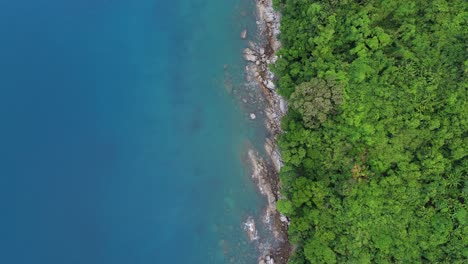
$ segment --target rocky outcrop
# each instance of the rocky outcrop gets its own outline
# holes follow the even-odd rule
[[[262,41],[259,43],[249,43],[249,47],[244,50],[244,57],[249,63],[246,67],[248,78],[256,81],[261,90],[266,102],[266,106],[264,110],[266,126],[270,134],[265,143],[265,150],[269,157],[269,161],[265,161],[258,153],[251,149],[248,152],[249,159],[252,165],[253,173],[252,175],[258,186],[259,190],[267,199],[267,206],[264,217],[264,221],[272,232],[276,240],[273,247],[263,250],[258,263],[261,264],[270,264],[275,263],[280,264],[287,263],[291,251],[291,247],[287,239],[287,233],[288,221],[286,217],[281,215],[276,209],[276,202],[280,196],[279,190],[280,190],[278,174],[283,164],[278,148],[275,143],[279,134],[282,133],[280,122],[281,118],[286,114],[287,108],[286,101],[276,93],[275,76],[269,69],[269,65],[275,63],[278,57],[275,54],[281,45],[277,38],[280,26],[280,14],[273,9],[272,0],[256,0],[258,22],[257,23]]]
[[[290,247],[287,238],[287,232],[288,222],[283,221],[284,216],[281,215],[276,209],[276,202],[278,199],[278,193],[279,183],[276,170],[269,165],[259,154],[252,149],[248,149],[248,156],[252,169],[252,177],[259,189],[260,193],[267,198],[267,205],[263,219],[264,223],[272,233],[275,240],[273,246],[268,247],[262,246],[261,255],[259,259],[259,263],[286,263],[289,257]],[[251,221],[248,221],[243,225],[249,227],[246,228],[250,240],[253,241],[255,226],[252,218]]]
[[[268,104],[265,113],[267,117],[267,127],[272,134],[274,139],[281,131],[280,124],[280,120],[287,110],[287,105],[284,99],[276,93],[275,78],[274,74],[269,69],[269,65],[274,64],[277,60],[275,53],[281,46],[280,42],[278,41],[280,14],[273,9],[271,0],[257,0],[257,5],[258,19],[257,23],[261,36],[265,39],[265,43],[249,43],[249,48],[244,49],[244,58],[248,61],[253,63],[247,65],[246,71],[252,75],[262,89],[262,92]]]

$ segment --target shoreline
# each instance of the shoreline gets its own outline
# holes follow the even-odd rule
[[[248,80],[256,82],[261,90],[261,94],[266,103],[263,110],[265,114],[265,125],[269,134],[265,140],[264,147],[269,160],[265,160],[257,151],[251,148],[248,149],[248,156],[252,169],[252,177],[256,184],[260,192],[267,199],[267,205],[262,220],[272,234],[273,240],[273,246],[265,248],[259,248],[260,254],[257,264],[287,264],[292,248],[288,240],[288,228],[289,222],[287,218],[279,213],[276,209],[276,201],[281,198],[280,190],[279,173],[283,163],[276,142],[277,138],[282,132],[280,123],[287,110],[287,105],[284,99],[278,95],[275,89],[275,76],[269,69],[269,65],[275,63],[277,59],[276,52],[282,46],[277,38],[279,31],[281,15],[273,9],[272,0],[256,0],[257,26],[257,31],[259,34],[259,39],[258,43],[249,42],[249,47],[244,49],[243,56],[248,63],[245,69]],[[247,229],[247,233],[251,233],[256,231]],[[246,224],[246,226],[251,227],[251,223]]]

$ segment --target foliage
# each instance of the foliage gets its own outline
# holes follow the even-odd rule
[[[342,96],[341,88],[336,85],[334,81],[330,80],[324,80],[315,78],[308,82],[305,82],[296,87],[290,98],[290,106],[302,115],[304,125],[309,128],[317,128],[322,123],[326,121],[329,115],[333,114],[337,105],[341,104]]]
[[[278,53],[279,59],[273,68],[279,79],[280,93],[288,99],[291,110],[281,123],[285,132],[278,143],[285,163],[280,174],[284,199],[278,203],[278,209],[290,218],[290,241],[298,246],[290,263],[461,263],[468,258],[468,209],[466,203],[468,192],[468,84],[466,80],[468,69],[467,49],[468,3],[462,0],[363,0],[359,1],[343,0],[275,0],[275,6],[282,12],[281,39],[283,47]]]

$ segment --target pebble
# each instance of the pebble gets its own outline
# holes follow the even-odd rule
[[[256,115],[254,113],[250,113],[250,117],[252,120],[256,119]]]

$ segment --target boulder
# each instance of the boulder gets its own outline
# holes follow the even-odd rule
[[[266,11],[265,14],[264,18],[265,22],[269,22],[269,23],[274,21],[275,20],[275,16],[273,12],[270,12]]]
[[[274,83],[270,80],[268,80],[266,84],[266,87],[271,90],[274,90],[275,88],[275,87]]]
[[[251,50],[252,49],[246,48],[243,53],[244,53],[244,59],[248,61],[254,62],[257,61],[257,57],[253,51]]]

